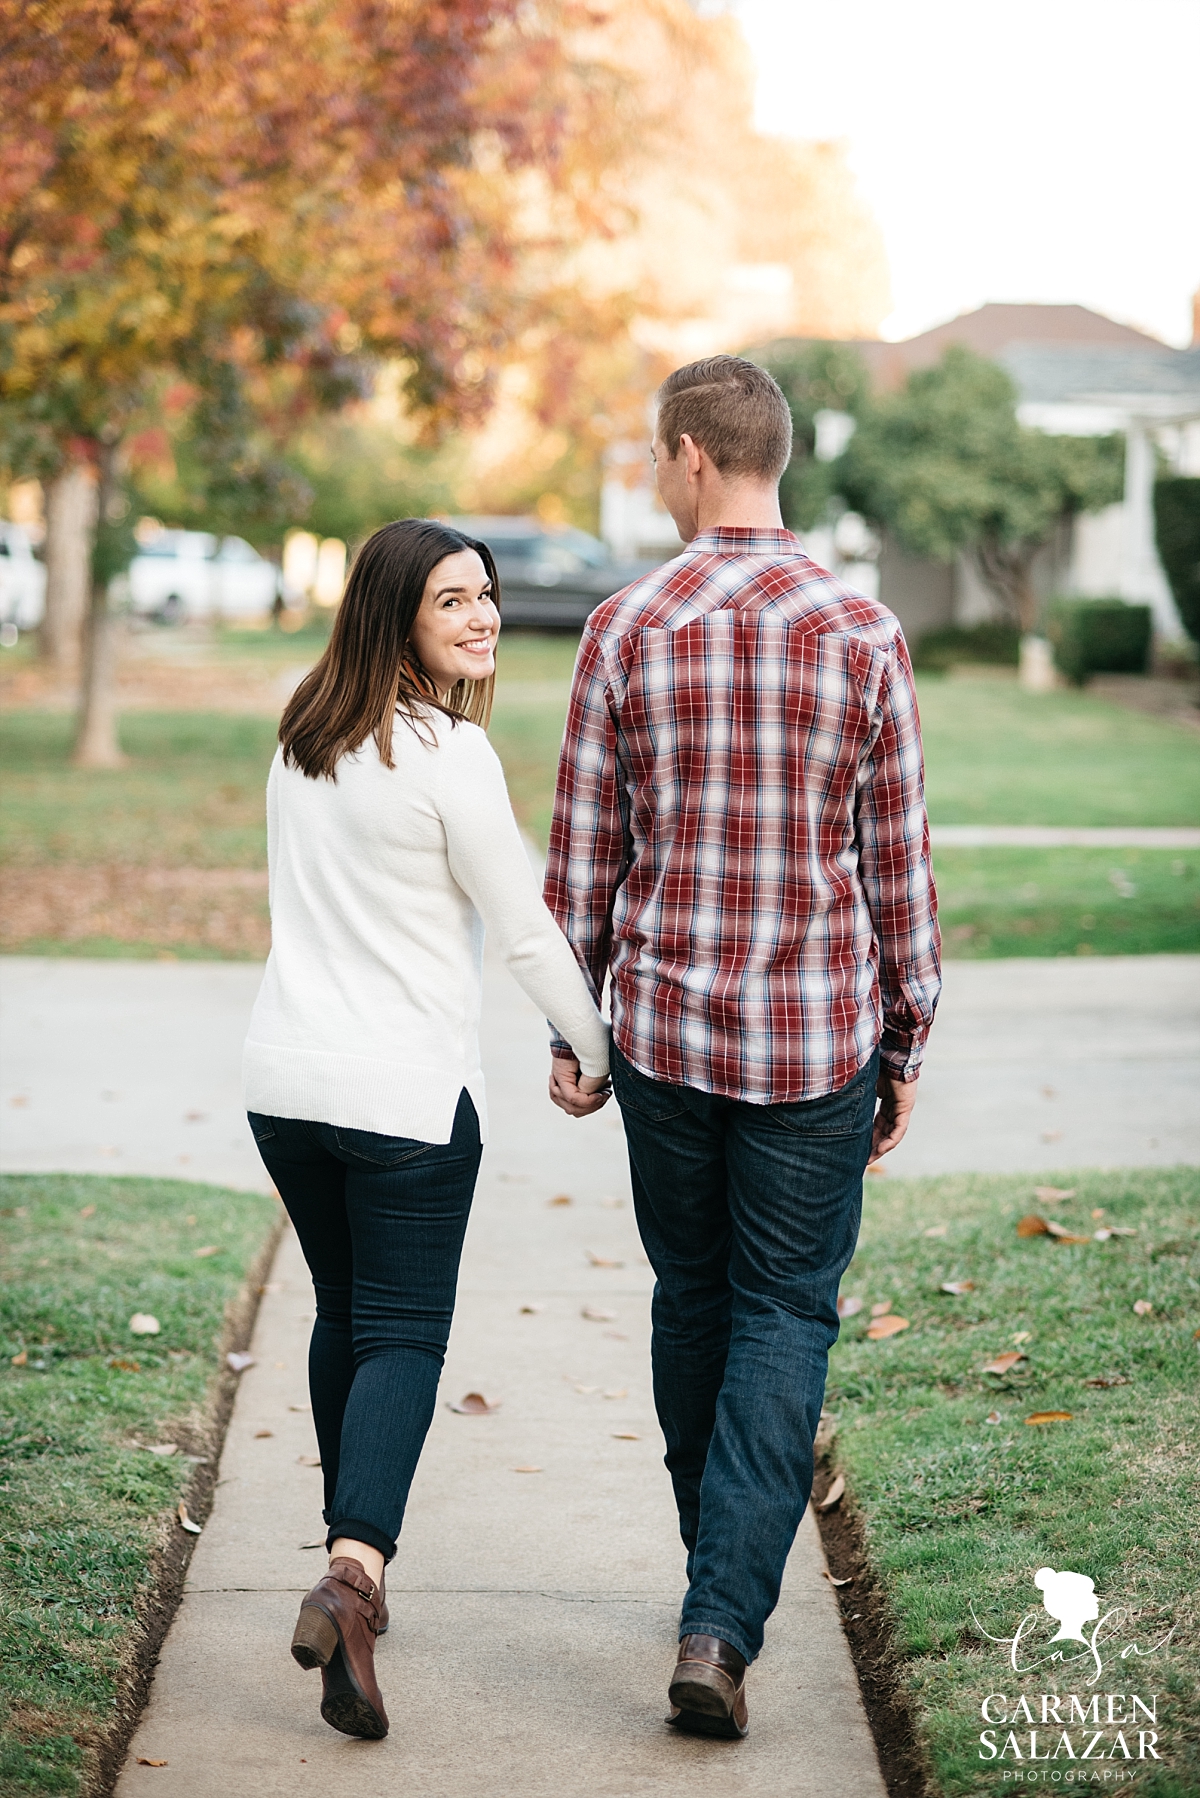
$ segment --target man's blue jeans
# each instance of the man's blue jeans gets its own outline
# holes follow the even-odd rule
[[[613,1085],[624,1116],[639,1231],[657,1279],[652,1304],[654,1393],[688,1557],[689,1586],[679,1632],[716,1635],[752,1661],[762,1646],[764,1623],[776,1605],[786,1560],[811,1493],[814,1437],[823,1401],[828,1351],[838,1335],[838,1283],[854,1252],[861,1214],[862,1180],[870,1149],[879,1061],[877,1051],[846,1087],[811,1101],[767,1107],[740,1102],[645,1077],[613,1048]]]

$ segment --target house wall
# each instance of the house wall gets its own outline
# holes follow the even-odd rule
[[[896,615],[910,644],[915,644],[924,633],[946,626],[954,621],[954,567],[906,554],[891,538],[885,537],[879,559],[879,600]]]

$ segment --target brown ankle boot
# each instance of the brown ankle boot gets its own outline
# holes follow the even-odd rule
[[[748,1713],[745,1690],[746,1661],[732,1645],[716,1637],[694,1634],[685,1636],[680,1643],[678,1659],[669,1690],[671,1710],[666,1721],[683,1732],[738,1739],[748,1734]]]
[[[292,1655],[303,1668],[322,1668],[323,1694],[320,1713],[326,1722],[343,1733],[375,1740],[387,1736],[389,1725],[374,1669],[374,1649],[380,1621],[380,1593],[357,1560],[339,1556],[303,1601],[291,1644]]]

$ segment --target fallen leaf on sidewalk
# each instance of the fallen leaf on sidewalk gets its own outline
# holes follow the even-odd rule
[[[614,1439],[622,1440],[635,1441],[640,1440],[638,1433],[627,1431],[611,1432]]]
[[[600,1200],[600,1204],[604,1207],[609,1208],[623,1208],[627,1202],[623,1198],[619,1197],[605,1197]]]
[[[577,1394],[590,1395],[597,1393],[601,1389],[597,1386],[592,1386],[576,1384],[574,1388]]]
[[[823,1576],[827,1579],[832,1586],[839,1588],[852,1583],[852,1576],[841,1578],[837,1578],[827,1569],[822,1569]]]
[[[324,1548],[326,1546],[327,1536],[321,1536],[323,1537],[298,1545],[301,1550],[311,1550]]]
[[[1139,1316],[1148,1316],[1152,1314],[1153,1310],[1153,1302],[1143,1299],[1134,1302],[1133,1309],[1134,1313]]]
[[[1035,1412],[1024,1420],[1027,1425],[1038,1426],[1060,1421],[1067,1421],[1072,1420],[1074,1414],[1056,1409],[1055,1411]]]
[[[145,1445],[147,1452],[163,1458],[171,1456],[178,1452],[177,1444],[172,1442],[152,1445]]]
[[[137,1759],[136,1764],[151,1767],[164,1767],[169,1765],[168,1759],[157,1759],[140,1756]]]
[[[28,1355],[27,1351],[23,1350],[11,1357],[11,1364],[15,1367],[22,1367],[28,1364]]]
[[[603,1392],[603,1397],[607,1400],[617,1400],[622,1399],[628,1396],[628,1388],[622,1388],[620,1389],[611,1389]]]
[[[1078,1189],[1062,1189],[1047,1185],[1034,1187],[1035,1196],[1044,1203],[1051,1203],[1057,1200],[1065,1200],[1075,1196]]]
[[[838,1474],[824,1497],[818,1504],[816,1508],[821,1511],[825,1512],[835,1507],[844,1495],[846,1482],[843,1475]]]
[[[501,1401],[491,1401],[480,1392],[468,1392],[458,1403],[448,1402],[448,1407],[455,1413],[465,1415],[490,1415],[500,1408]]]
[[[866,1333],[869,1341],[881,1341],[910,1327],[910,1321],[897,1315],[885,1315],[878,1317],[870,1324]]]
[[[194,1258],[207,1258],[215,1255],[221,1252],[220,1245],[205,1245],[193,1251]]]
[[[260,1429],[255,1434],[255,1439],[262,1439],[273,1438],[274,1432],[269,1429]]]
[[[613,1331],[606,1331],[602,1333],[608,1339],[625,1342],[629,1339],[624,1333]]]
[[[226,1354],[226,1363],[232,1372],[239,1375],[255,1364],[255,1357],[249,1353],[232,1351]]]
[[[981,1372],[1002,1376],[1008,1373],[1021,1362],[1029,1358],[1023,1353],[1015,1350],[1002,1353],[984,1366]]]
[[[284,1285],[282,1281],[269,1281],[260,1285],[258,1289],[260,1295],[264,1296],[278,1293],[284,1290]]]
[[[1046,1220],[1046,1231],[1057,1241],[1069,1244],[1086,1244],[1092,1239],[1088,1236],[1071,1232],[1067,1227],[1053,1220]]]
[[[946,1237],[948,1230],[948,1225],[944,1224],[927,1227],[923,1232],[923,1236],[930,1239]]]
[[[573,1202],[571,1196],[564,1194],[558,1194],[547,1201],[548,1207],[561,1207],[570,1206]]]
[[[161,1327],[158,1319],[151,1314],[136,1313],[130,1318],[128,1327],[131,1333],[138,1335],[155,1335],[160,1333]]]
[[[959,1296],[975,1290],[975,1283],[969,1280],[964,1281],[943,1282],[939,1290],[953,1296]]]
[[[1048,1130],[1041,1133],[1041,1139],[1043,1142],[1050,1143],[1061,1140],[1063,1132],[1060,1130]]]
[[[607,1322],[615,1320],[617,1313],[598,1307],[587,1305],[582,1308],[581,1314],[584,1319],[591,1321]]]
[[[837,1303],[838,1318],[844,1319],[854,1316],[863,1309],[863,1301],[861,1297],[853,1296],[839,1296]]]
[[[1131,1383],[1127,1376],[1109,1375],[1107,1376],[1097,1376],[1086,1379],[1083,1383],[1088,1387],[1099,1388],[1110,1388]]]
[[[1002,1420],[1001,1414],[996,1410],[992,1410],[986,1417],[985,1422],[992,1425],[999,1424]]]
[[[311,1404],[307,1403],[297,1403],[289,1405],[289,1411],[295,1413],[307,1413],[311,1412]]]
[[[519,1314],[524,1315],[536,1315],[545,1311],[545,1304],[535,1303],[525,1304],[519,1307]]]
[[[319,1468],[322,1466],[320,1455],[302,1455],[297,1458],[297,1464],[301,1466],[312,1468]]]
[[[95,1215],[96,1209],[96,1205],[92,1204],[81,1209],[79,1213],[80,1217],[85,1219]]]
[[[878,1177],[886,1176],[888,1170],[881,1159],[868,1164],[865,1170],[866,1174]]]
[[[513,1471],[519,1474],[538,1474],[544,1471],[542,1467],[534,1465],[522,1465],[514,1468]]]
[[[872,1305],[870,1314],[873,1319],[888,1315],[892,1309],[892,1302],[890,1299],[886,1301],[881,1301]]]
[[[618,1269],[625,1267],[624,1261],[603,1257],[590,1250],[585,1251],[587,1259],[591,1266]]]
[[[185,1531],[197,1535],[202,1534],[202,1527],[191,1519],[185,1502],[180,1501],[177,1507],[178,1520]]]

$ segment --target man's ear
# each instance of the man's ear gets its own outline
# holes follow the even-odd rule
[[[687,473],[690,478],[695,479],[699,474],[704,453],[688,433],[680,433],[680,453],[685,459]]]

